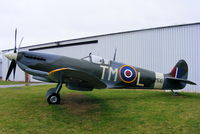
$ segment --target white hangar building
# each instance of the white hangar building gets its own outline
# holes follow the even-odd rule
[[[183,91],[196,92],[200,92],[200,23],[193,23],[191,24],[186,24],[146,29],[145,29],[115,33],[95,36],[75,39],[53,42],[25,47],[23,47],[19,50],[23,51],[25,50],[62,55],[68,56],[76,58],[81,58],[87,56],[91,52],[96,55],[101,56],[106,59],[113,59],[115,48],[117,48],[117,55],[116,60],[124,63],[129,64],[147,69],[158,72],[166,73],[170,72],[173,67],[180,59],[184,59],[188,64],[189,68],[189,72],[188,79],[197,83],[197,86],[187,85]],[[21,81],[28,80],[28,76],[17,67],[15,81]],[[5,81],[6,74],[9,66],[9,62],[3,55],[2,64],[2,77]],[[1,52],[5,53],[14,50],[10,49],[8,50],[4,50]],[[12,76],[10,76],[10,80],[12,80]],[[33,80],[31,77],[30,79],[32,82]]]

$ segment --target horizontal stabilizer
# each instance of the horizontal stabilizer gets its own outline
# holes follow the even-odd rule
[[[197,85],[197,84],[193,82],[186,79],[177,78],[169,77],[170,78],[165,78],[171,81],[179,83],[179,82],[187,84],[196,85]]]

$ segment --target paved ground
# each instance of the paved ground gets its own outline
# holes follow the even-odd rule
[[[0,85],[0,88],[5,88],[12,87],[16,87],[29,86],[42,85],[51,84],[53,83],[33,83],[29,84],[22,84],[8,85]]]

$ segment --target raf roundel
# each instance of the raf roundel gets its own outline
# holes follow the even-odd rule
[[[126,83],[131,83],[135,81],[137,77],[137,72],[135,68],[131,66],[127,65],[122,65],[124,66],[121,66],[119,71],[120,77],[121,80]]]

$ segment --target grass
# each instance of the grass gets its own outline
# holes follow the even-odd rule
[[[13,81],[4,81],[0,80],[0,85],[9,85],[22,84],[29,84],[27,82],[23,82]]]
[[[181,96],[172,96],[170,93],[154,91],[122,90],[95,90],[91,92],[83,92],[67,90],[63,88],[61,92],[62,101],[60,105],[47,105],[45,96],[47,89],[54,85],[42,85],[44,86],[21,87],[0,89],[0,133],[25,133],[55,133],[64,134],[68,133],[75,134],[127,134],[143,134],[141,133],[150,134],[167,134],[171,133],[176,134],[187,134],[189,133],[196,134],[200,132],[200,94],[194,93],[181,93]]]
[[[26,84],[26,82],[22,82],[12,81],[0,81],[0,85],[8,85],[21,84]]]

